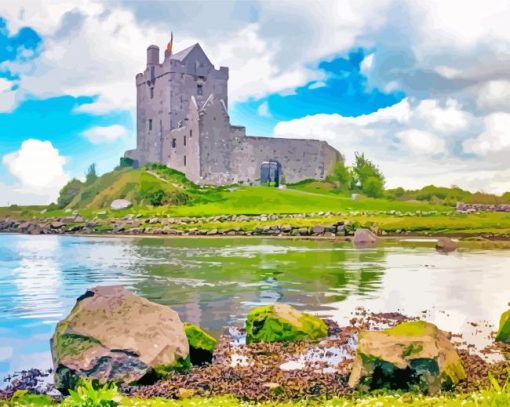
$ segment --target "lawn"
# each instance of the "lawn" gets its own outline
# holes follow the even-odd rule
[[[418,210],[425,211],[448,211],[453,208],[428,203],[391,201],[384,199],[374,199],[366,198],[354,200],[349,196],[334,194],[328,191],[313,192],[291,189],[282,190],[268,187],[240,187],[220,192],[216,201],[180,206],[168,207],[165,212],[175,216],[207,216],[227,214],[244,214],[249,215],[277,213],[309,213],[322,211],[326,212],[357,211],[385,211],[394,210],[406,212],[410,211],[414,212]]]

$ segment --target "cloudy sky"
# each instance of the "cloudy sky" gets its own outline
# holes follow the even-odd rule
[[[199,41],[215,65],[230,66],[230,111],[233,124],[246,124],[249,134],[279,137],[322,138],[341,151],[350,163],[355,151],[363,152],[380,166],[387,177],[387,185],[414,188],[429,184],[462,186],[467,189],[501,193],[510,189],[510,8],[507,0],[462,1],[450,0],[362,0],[286,1],[278,0],[200,1],[51,1],[20,0],[0,2],[0,205],[11,203],[48,203],[56,198],[59,188],[72,177],[81,177],[93,161],[101,173],[112,169],[125,150],[134,147],[135,74],[145,68],[145,48],[152,43],[164,47],[172,30],[176,51]]]

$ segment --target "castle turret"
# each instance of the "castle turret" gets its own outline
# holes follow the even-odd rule
[[[159,52],[159,47],[155,45],[150,45],[147,49],[147,66],[159,65],[159,56],[160,50]]]

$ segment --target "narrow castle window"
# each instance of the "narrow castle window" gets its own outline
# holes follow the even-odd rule
[[[172,148],[176,148],[176,140],[174,137],[172,140]]]
[[[152,129],[152,119],[149,119],[149,131],[153,130]]]
[[[154,89],[152,86],[150,89],[150,98],[153,99],[154,95]]]
[[[183,136],[183,143],[185,147],[186,145],[186,136]]]
[[[199,84],[198,86],[197,84],[197,95],[202,96],[203,94],[203,85]]]
[[[192,138],[192,130],[190,129],[189,137]]]
[[[184,154],[184,166],[186,166],[186,157]]]

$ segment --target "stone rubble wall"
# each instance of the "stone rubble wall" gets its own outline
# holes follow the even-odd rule
[[[349,221],[348,217],[387,215],[398,217],[412,217],[417,216],[424,217],[438,215],[439,211],[427,211],[403,212],[392,210],[390,211],[362,212],[355,211],[347,212],[325,212],[290,214],[236,215],[224,215],[204,217],[160,217],[144,218],[140,215],[129,214],[121,218],[112,218],[102,219],[97,217],[92,220],[86,220],[77,213],[66,217],[25,221],[10,218],[0,219],[0,232],[9,233],[40,234],[117,234],[150,235],[224,236],[321,236],[328,237],[353,235],[359,224]],[[308,218],[317,219],[317,224],[313,226],[304,226],[296,224],[293,220]],[[249,223],[247,222],[263,223],[258,225],[237,226],[221,225],[228,222]],[[370,228],[374,233],[385,235],[386,231],[380,230],[375,224]],[[265,222],[282,220],[281,224],[273,225],[264,225]],[[212,229],[203,226],[212,223],[218,225]],[[331,219],[332,217],[343,218],[345,220]],[[455,213],[445,213],[451,217]]]
[[[458,202],[456,206],[456,211],[462,213],[486,212],[510,212],[510,204],[472,204],[462,203]]]

